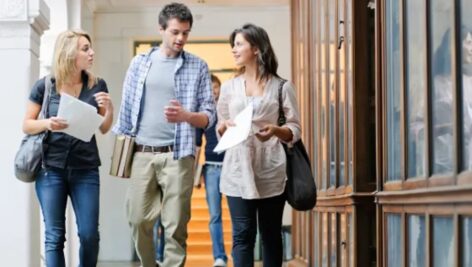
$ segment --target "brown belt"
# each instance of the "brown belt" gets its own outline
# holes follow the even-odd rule
[[[163,153],[172,152],[173,150],[173,146],[160,146],[158,147],[154,146],[142,145],[136,144],[135,147],[135,151],[138,152],[144,152],[159,153]]]

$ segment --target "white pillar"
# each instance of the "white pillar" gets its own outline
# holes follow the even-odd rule
[[[40,253],[39,228],[40,222],[39,209],[32,184],[25,184],[16,180],[13,169],[13,159],[23,135],[21,129],[22,121],[25,111],[25,105],[32,85],[39,77],[39,55],[40,37],[49,25],[49,9],[42,0],[0,0],[0,63],[1,83],[0,98],[3,102],[0,106],[1,121],[0,164],[0,208],[2,215],[0,231],[0,237],[1,265],[24,267],[40,266]]]
[[[50,18],[49,29],[45,31],[41,38],[40,59],[40,76],[44,76],[50,73],[53,55],[53,50],[57,36],[62,32],[69,28],[68,15],[68,4],[67,0],[44,0],[50,9]]]

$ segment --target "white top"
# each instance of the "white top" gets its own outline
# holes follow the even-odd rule
[[[286,156],[280,139],[274,136],[265,142],[260,142],[254,134],[261,128],[268,124],[277,125],[279,111],[278,92],[280,79],[272,78],[266,84],[263,95],[254,111],[251,130],[246,141],[226,151],[220,181],[220,191],[227,196],[240,197],[247,199],[258,199],[272,197],[282,194],[285,188],[286,174]],[[218,120],[220,124],[225,120],[232,119],[250,103],[255,98],[247,97],[245,91],[244,80],[240,76],[223,83],[217,107]],[[301,132],[299,111],[295,96],[294,85],[290,82],[285,82],[282,92],[283,107],[287,122],[284,126],[289,128],[293,134],[293,138],[289,146],[300,139]]]

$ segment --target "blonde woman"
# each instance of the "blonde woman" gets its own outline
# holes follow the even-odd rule
[[[93,63],[94,57],[90,36],[84,31],[65,31],[58,36],[55,47],[52,74],[37,81],[31,91],[22,130],[27,134],[34,134],[49,131],[45,142],[45,153],[43,159],[43,167],[36,178],[35,186],[38,199],[40,203],[45,223],[45,247],[46,265],[49,267],[66,266],[63,251],[65,239],[65,211],[68,197],[70,197],[76,217],[80,242],[80,249],[79,253],[80,265],[84,267],[96,266],[99,247],[98,219],[99,215],[99,174],[98,169],[100,162],[95,136],[88,142],[84,142],[64,133],[54,131],[68,128],[67,121],[57,117],[59,103],[62,94],[67,94],[95,107],[100,115],[104,116],[104,120],[100,127],[100,132],[105,133],[110,129],[113,118],[113,108],[105,81],[94,76],[89,70]],[[37,119],[40,111],[45,90],[46,80],[49,76],[51,84],[49,110],[45,119]]]

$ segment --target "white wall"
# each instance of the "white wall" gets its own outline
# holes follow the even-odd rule
[[[39,0],[22,1],[4,0],[0,2],[0,69],[2,84],[0,91],[0,98],[3,102],[0,108],[2,127],[0,134],[0,208],[2,220],[0,230],[0,245],[1,265],[22,267],[39,266],[40,262],[39,209],[35,197],[33,184],[25,184],[18,181],[14,176],[13,161],[23,135],[21,128],[29,91],[39,74],[39,53],[40,37],[49,26],[49,10],[43,1]]]
[[[123,79],[129,63],[132,57],[132,46],[134,40],[149,40],[158,38],[158,31],[157,14],[160,8],[156,8],[141,12],[120,13],[110,12],[95,13],[93,17],[93,32],[96,55],[94,72],[106,80],[115,105],[115,119],[119,108]],[[247,22],[251,22],[265,28],[268,32],[272,43],[279,60],[279,75],[291,79],[290,14],[288,6],[282,7],[274,7],[249,8],[235,7],[226,8],[220,7],[191,7],[195,20],[190,39],[215,38],[227,38],[232,30]],[[124,202],[128,181],[112,177],[107,174],[109,168],[113,138],[112,133],[104,136],[97,136],[102,161],[101,176],[101,196],[100,229],[101,233],[100,260],[131,260],[133,249],[131,236],[125,215]],[[290,224],[290,213],[289,211],[283,223]]]

